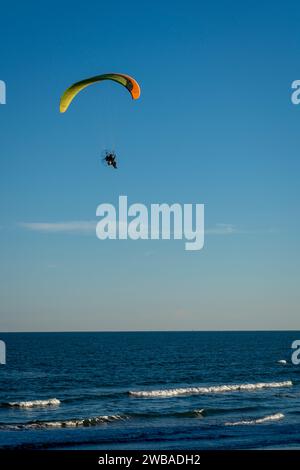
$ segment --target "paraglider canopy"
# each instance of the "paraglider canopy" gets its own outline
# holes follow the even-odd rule
[[[138,83],[131,77],[127,75],[123,74],[114,73],[110,73],[92,77],[75,83],[65,90],[61,98],[60,103],[60,112],[63,113],[67,110],[70,104],[77,94],[82,90],[92,84],[102,81],[106,80],[110,80],[114,81],[127,88],[133,99],[138,99],[140,96],[140,88]]]

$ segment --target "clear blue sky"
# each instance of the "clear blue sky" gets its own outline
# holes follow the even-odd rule
[[[105,2],[92,0],[88,2],[51,1],[47,2],[28,1],[1,4],[0,55],[0,78],[7,83],[7,104],[0,107],[0,265],[1,331],[185,329],[299,329],[299,151],[300,107],[290,104],[291,82],[299,78],[300,2],[224,1]],[[87,221],[95,219],[96,206],[102,202],[116,202],[119,194],[127,194],[130,202],[205,203],[207,238],[201,252],[186,252],[182,241],[99,241],[93,233],[44,233],[24,228],[21,223]],[[124,72],[136,77],[142,88],[141,100],[132,103],[124,89],[111,82],[85,91],[63,116],[58,113],[59,98],[64,88],[77,80],[92,75],[111,71]],[[99,164],[100,150],[113,140],[120,156],[120,170],[108,171]],[[220,224],[233,227],[231,234],[225,234]]]

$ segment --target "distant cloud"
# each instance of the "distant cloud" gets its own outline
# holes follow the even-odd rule
[[[87,234],[91,234],[95,233],[97,221],[65,221],[61,222],[22,222],[17,225],[27,230],[32,231],[43,233],[64,233]],[[237,233],[240,233],[233,224],[229,224],[222,223],[214,225],[216,226],[205,230],[205,235],[229,235]]]
[[[238,233],[238,231],[234,225],[230,224],[221,223],[219,224],[215,224],[217,225],[213,228],[210,228],[206,230],[205,229],[205,234],[208,235],[228,235]]]
[[[48,233],[70,233],[87,235],[91,234],[95,234],[97,222],[96,220],[75,220],[67,222],[22,222],[18,224],[18,225],[26,230],[29,230],[33,232]],[[205,230],[205,235],[231,235],[245,233],[253,233],[246,230],[238,230],[235,225],[231,224],[220,223],[212,227]],[[153,255],[147,252],[145,255],[148,256]],[[119,222],[118,225],[119,225],[123,222]]]
[[[57,267],[57,265],[55,264],[51,264],[53,263],[47,265],[48,270],[49,269],[56,269]]]
[[[27,230],[32,231],[44,233],[74,233],[83,234],[94,233],[96,228],[96,221],[68,221],[64,222],[22,222],[17,225]]]

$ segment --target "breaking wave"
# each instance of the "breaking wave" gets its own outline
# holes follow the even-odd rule
[[[225,426],[232,426],[245,425],[249,425],[262,424],[271,421],[275,421],[283,419],[286,416],[282,413],[277,413],[275,414],[256,419],[250,420],[244,420],[233,422],[227,422],[226,421]]]
[[[96,426],[118,420],[124,420],[128,418],[126,416],[116,415],[112,415],[110,416],[100,416],[88,418],[78,419],[73,419],[61,421],[35,421],[27,423],[7,424],[1,424],[0,429],[7,430],[19,430],[42,429],[46,429],[65,428],[88,427]]]
[[[41,400],[24,401],[3,403],[2,406],[13,407],[27,408],[36,407],[57,406],[60,405],[61,401],[56,398],[49,398],[51,399]]]
[[[179,396],[185,395],[218,393],[238,391],[252,391],[269,388],[289,387],[293,385],[292,381],[284,381],[282,382],[256,383],[257,384],[240,384],[224,385],[205,387],[193,387],[172,389],[160,390],[138,391],[129,391],[129,395],[140,398],[163,398]]]

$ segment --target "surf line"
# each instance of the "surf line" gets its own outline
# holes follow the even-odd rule
[[[97,223],[96,230],[96,236],[101,240],[109,239],[114,240],[124,240],[129,238],[133,240],[172,240],[180,240],[185,239],[185,250],[190,251],[201,250],[204,245],[204,204],[185,204],[175,203],[171,205],[166,203],[156,204],[150,204],[150,211],[147,206],[141,203],[135,203],[128,206],[128,197],[120,194],[117,209],[113,204],[107,203],[101,203],[96,210],[96,215],[101,220]]]

